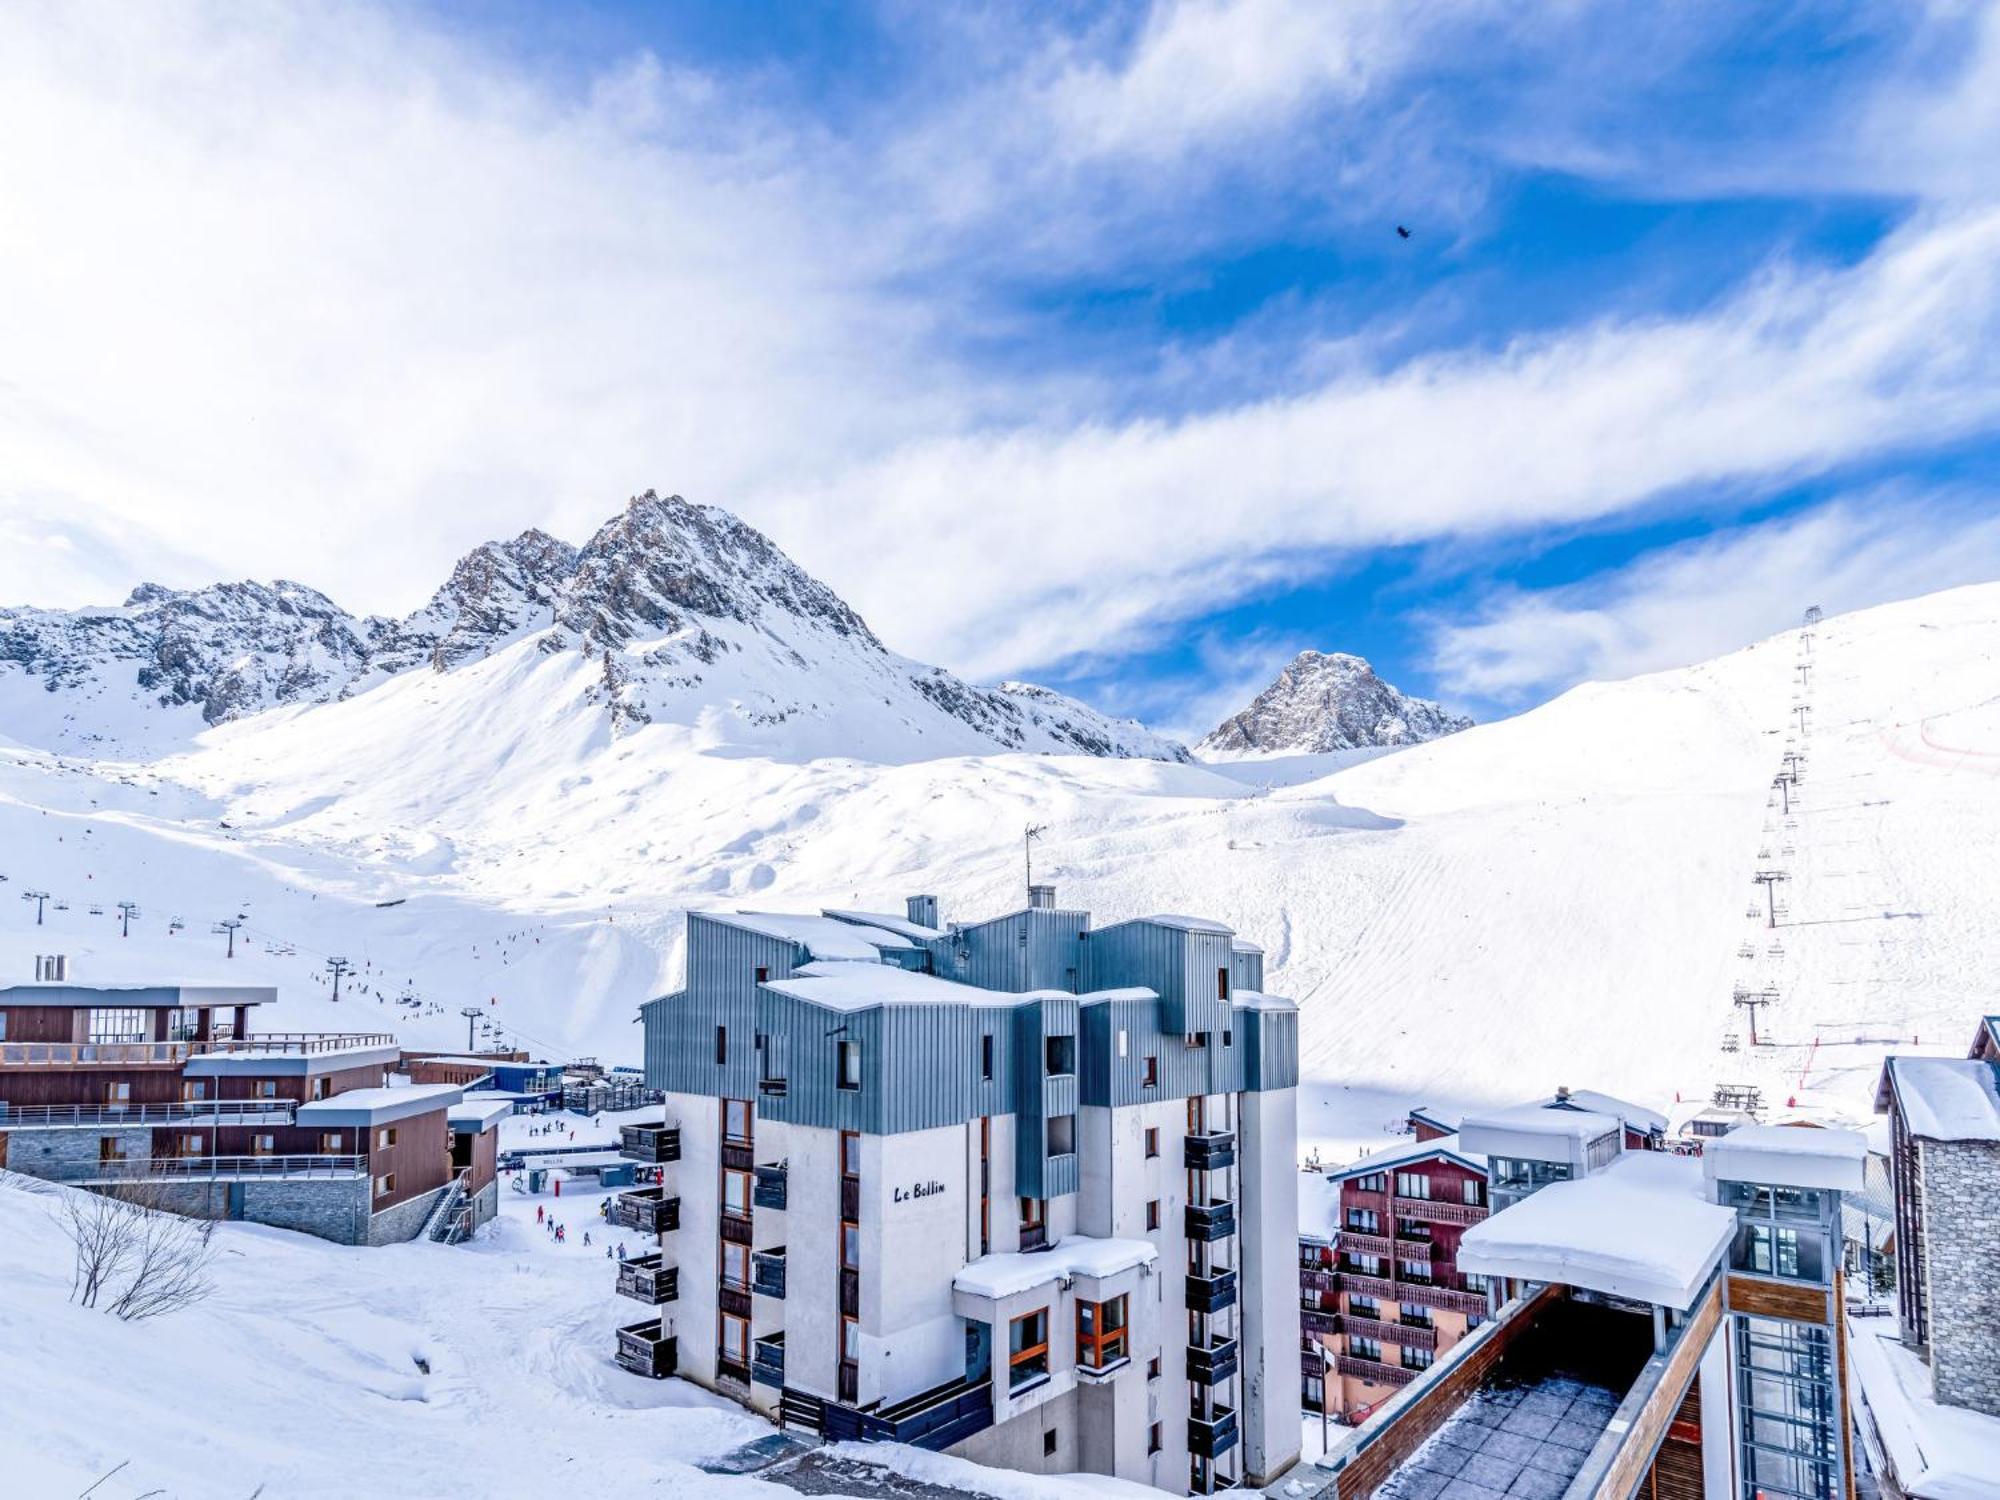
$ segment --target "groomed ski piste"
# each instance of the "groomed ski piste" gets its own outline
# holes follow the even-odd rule
[[[570,658],[537,656],[528,641],[446,674],[410,673],[344,702],[240,720],[161,760],[103,762],[0,739],[0,972],[27,977],[32,953],[68,952],[79,979],[231,979],[280,985],[271,1029],[396,1029],[409,1045],[463,1048],[469,1004],[495,1036],[543,1055],[637,1062],[636,1006],[676,977],[687,908],[882,909],[908,892],[938,892],[947,920],[1018,906],[1024,825],[1042,824],[1035,872],[1101,921],[1154,911],[1201,911],[1267,947],[1269,989],[1297,997],[1303,1011],[1301,1137],[1333,1162],[1381,1142],[1415,1102],[1447,1110],[1517,1100],[1567,1083],[1660,1104],[1681,1121],[1723,1085],[1758,1088],[1768,1112],[1865,1119],[1883,1053],[1959,1051],[2000,967],[1990,888],[2000,833],[2000,586],[1982,585],[1818,622],[1694,667],[1581,688],[1523,715],[1386,755],[1208,765],[1021,754],[934,756],[878,738],[866,754],[712,711],[613,732]],[[570,1282],[499,1235],[472,1250],[343,1251],[269,1231],[226,1228],[228,1290],[205,1308],[131,1328],[67,1306],[67,1258],[35,1194],[0,1192],[11,1295],[0,1308],[8,1348],[78,1350],[76,1389],[41,1461],[80,1491],[106,1447],[72,1448],[86,1429],[211,1429],[188,1412],[234,1414],[237,1395],[312,1378],[283,1441],[330,1476],[265,1493],[345,1493],[337,1464],[379,1465],[380,1493],[546,1493],[554,1472],[604,1485],[605,1427],[564,1407],[603,1409],[669,1467],[758,1425],[743,1413],[709,1413],[684,1386],[634,1390],[608,1359],[619,1310],[601,1263]],[[383,1395],[412,1330],[485,1394],[455,1402]],[[47,1408],[50,1358],[0,1360],[0,1392]],[[436,1490],[391,1482],[398,1452],[459,1476]],[[482,1429],[493,1452],[532,1450],[535,1461],[455,1468]],[[215,1495],[213,1458],[186,1460],[176,1493]],[[330,956],[353,964],[336,1006],[325,973]],[[357,1444],[362,1412],[401,1438]],[[86,1372],[128,1366],[153,1376],[107,1383]],[[234,960],[215,921],[241,919]],[[672,1400],[691,1409],[628,1413],[627,1404]],[[561,1353],[522,1357],[562,1327]],[[365,1313],[317,1316],[321,1297]],[[141,911],[121,939],[117,901]],[[980,1475],[986,1493],[1025,1481]]]

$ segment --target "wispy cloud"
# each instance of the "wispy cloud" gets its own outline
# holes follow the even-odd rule
[[[1587,680],[1615,679],[1703,660],[1775,633],[1796,621],[1809,604],[1836,613],[2000,576],[2000,496],[1959,491],[1923,496],[1893,487],[1829,502],[1806,513],[1651,552],[1624,568],[1565,587],[1535,591],[1506,590],[1483,600],[1468,619],[1435,625],[1433,666],[1451,691],[1500,705],[1518,705]]]

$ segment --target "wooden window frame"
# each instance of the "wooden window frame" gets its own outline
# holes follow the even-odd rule
[[[719,1264],[719,1276],[723,1285],[738,1289],[747,1290],[751,1283],[751,1254],[749,1246],[723,1240],[721,1244],[721,1260]],[[736,1274],[733,1262],[740,1265],[740,1274]]]
[[[378,1199],[393,1195],[396,1190],[396,1175],[393,1171],[389,1173],[378,1174],[374,1180],[374,1196]]]
[[[754,1190],[752,1180],[753,1174],[749,1171],[725,1168],[721,1172],[720,1208],[723,1212],[738,1217],[749,1217],[752,1212]],[[730,1202],[730,1189],[732,1182],[741,1186],[742,1200],[740,1207]]]
[[[1048,1334],[1049,1310],[1045,1307],[1011,1319],[1009,1325],[1008,1358],[1010,1391],[1017,1390],[1035,1381],[1047,1379],[1050,1375]],[[1013,1331],[1018,1325],[1040,1321],[1039,1336],[1041,1342],[1025,1345],[1016,1352]],[[1031,1364],[1039,1358],[1043,1364],[1041,1370],[1017,1378],[1016,1373],[1023,1365]]]
[[[1087,1371],[1101,1371],[1129,1356],[1129,1306],[1126,1294],[1119,1294],[1100,1303],[1079,1299],[1076,1303],[1076,1362]],[[1094,1311],[1098,1326],[1095,1332],[1086,1331],[1085,1320]],[[1112,1314],[1118,1319],[1115,1327],[1103,1326]]]
[[[378,1127],[376,1135],[376,1149],[381,1150],[393,1149],[397,1145],[399,1137],[397,1129],[392,1126]]]
[[[724,1097],[720,1102],[721,1136],[724,1141],[739,1144],[746,1144],[752,1141],[753,1120],[751,1102]],[[740,1134],[732,1131],[731,1120],[732,1112],[741,1112],[742,1130]]]

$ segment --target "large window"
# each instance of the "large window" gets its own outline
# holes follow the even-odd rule
[[[726,1361],[739,1366],[747,1365],[749,1352],[749,1326],[747,1320],[724,1312],[720,1317],[720,1336],[719,1347],[722,1358]]]
[[[1531,1159],[1495,1157],[1490,1160],[1494,1209],[1498,1211],[1550,1184],[1570,1180],[1573,1173],[1569,1163]]]
[[[1350,1185],[1356,1191],[1374,1193],[1385,1192],[1387,1185],[1386,1173],[1373,1173],[1354,1180]]]
[[[722,1207],[728,1213],[746,1216],[751,1213],[751,1172],[725,1169],[722,1173],[723,1188]]]
[[[1739,1423],[1744,1495],[1772,1500],[1834,1500],[1844,1492],[1840,1471],[1838,1398],[1828,1329],[1747,1315],[1738,1321],[1737,1338]]]
[[[1622,1152],[1622,1128],[1603,1133],[1586,1144],[1586,1170],[1594,1171],[1606,1166]]]
[[[87,1037],[88,1042],[105,1044],[142,1042],[150,1040],[149,1012],[139,1008],[93,1008],[88,1012]]]
[[[1345,1228],[1369,1234],[1376,1234],[1379,1229],[1379,1220],[1377,1212],[1373,1209],[1349,1208],[1346,1212]]]
[[[1047,1156],[1052,1157],[1072,1155],[1076,1151],[1075,1128],[1077,1118],[1073,1115],[1060,1115],[1048,1118],[1046,1130]]]
[[[1380,1362],[1382,1353],[1380,1342],[1372,1338],[1348,1335],[1348,1353],[1355,1357]]]
[[[1403,1369],[1419,1371],[1429,1369],[1436,1357],[1433,1350],[1402,1346],[1400,1350],[1400,1362]]]
[[[1830,1200],[1818,1191],[1731,1182],[1723,1185],[1723,1201],[1737,1209],[1739,1223],[1731,1259],[1732,1269],[1770,1277],[1826,1284],[1830,1277]]]
[[[746,1289],[750,1282],[750,1253],[747,1246],[725,1241],[722,1246],[721,1278],[724,1285],[739,1289]]]
[[[1101,1303],[1077,1301],[1077,1362],[1089,1370],[1102,1370],[1127,1358],[1127,1298],[1122,1295]]]
[[[1431,1197],[1431,1179],[1427,1174],[1403,1172],[1397,1172],[1395,1176],[1396,1185],[1395,1190],[1397,1196],[1414,1199],[1427,1200]]]
[[[1049,1372],[1048,1313],[1045,1308],[1011,1320],[1009,1335],[1010,1390],[1017,1390],[1045,1378]]]
[[[860,1174],[860,1136],[858,1132],[847,1131],[841,1133],[840,1146],[840,1169],[843,1177],[858,1178]]]
[[[843,1040],[838,1045],[838,1087],[843,1090],[856,1091],[862,1087],[861,1043],[857,1041]]]
[[[168,1012],[167,1039],[171,1041],[191,1041],[196,1038],[199,1026],[199,1011],[192,1009],[173,1008]]]
[[[1076,1065],[1076,1040],[1074,1036],[1048,1036],[1045,1041],[1045,1070],[1049,1076],[1066,1076],[1074,1073]]]
[[[749,1101],[725,1098],[721,1101],[723,1135],[725,1140],[740,1143],[750,1141],[752,1125],[751,1108]]]

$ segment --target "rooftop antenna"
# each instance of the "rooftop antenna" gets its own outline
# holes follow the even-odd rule
[[[1032,851],[1034,843],[1047,831],[1047,825],[1036,825],[1030,824],[1024,828],[1024,850],[1026,874],[1026,883],[1031,892],[1034,885],[1032,871]]]
[[[129,937],[129,924],[132,917],[140,914],[140,909],[136,902],[126,901],[121,901],[116,904],[121,916],[121,938]]]
[[[239,916],[218,921],[213,927],[212,931],[227,933],[228,947],[226,957],[233,959],[234,933],[244,925],[244,920]]]
[[[461,1008],[460,1014],[468,1020],[468,1033],[467,1052],[474,1051],[474,1027],[483,1013],[478,1006],[467,1006]]]
[[[36,926],[43,925],[43,915],[44,905],[50,898],[49,893],[41,890],[24,890],[21,894],[21,900],[35,902],[37,906]]]
[[[1766,869],[1757,872],[1753,877],[1753,882],[1765,886],[1767,897],[1767,928],[1775,928],[1775,885],[1780,882],[1789,881],[1790,877],[1784,870]]]
[[[1758,1009],[1776,1002],[1780,995],[1774,986],[1753,992],[1739,987],[1732,993],[1733,1004],[1749,1012],[1749,1024],[1750,1042],[1753,1047],[1764,1045],[1758,1033],[1757,1018]]]
[[[340,982],[342,975],[351,971],[353,967],[344,957],[331,957],[326,960],[325,967],[331,973],[333,980],[332,1001],[338,1003]]]

